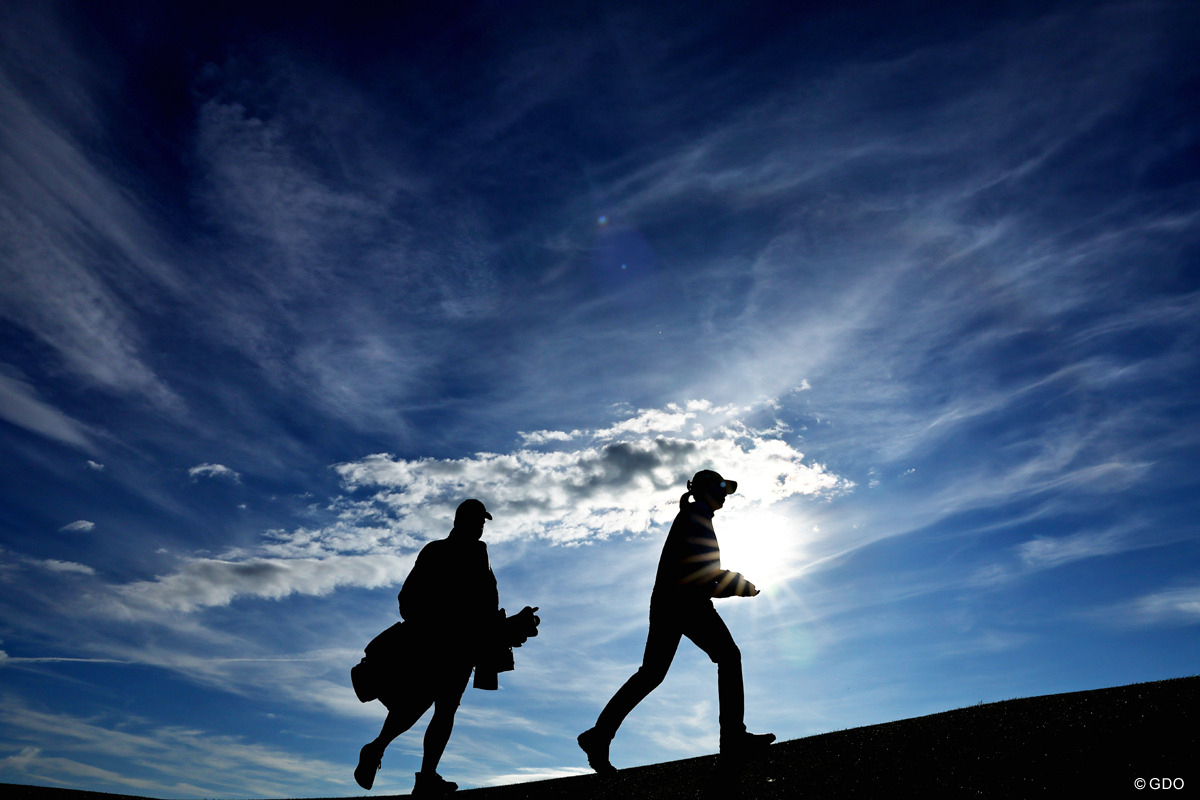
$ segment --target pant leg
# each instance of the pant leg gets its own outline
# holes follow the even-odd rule
[[[447,709],[452,717],[464,691],[471,672],[470,665],[439,661],[431,665],[427,664],[404,673],[404,685],[390,685],[379,699],[389,710],[378,740],[385,746],[412,727],[432,706]]]
[[[744,715],[744,690],[740,651],[726,625],[709,601],[693,613],[681,619],[682,633],[706,653],[718,667],[719,720],[722,736],[736,735],[745,732]]]
[[[468,683],[472,668],[468,662],[447,667],[446,673],[437,686],[434,701],[434,714],[426,730],[423,742],[422,772],[436,772],[439,763],[452,732],[454,717]]]
[[[636,673],[628,679],[608,703],[600,714],[595,727],[609,737],[613,737],[625,718],[665,677],[676,653],[682,633],[676,614],[657,611],[652,607],[647,639],[642,664]]]
[[[434,694],[423,687],[413,687],[406,691],[394,691],[385,698],[380,698],[388,710],[381,732],[376,741],[384,747],[415,724],[434,703]]]

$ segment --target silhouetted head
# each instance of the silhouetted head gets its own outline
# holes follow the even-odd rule
[[[485,521],[492,519],[492,515],[488,513],[483,503],[476,499],[467,499],[460,504],[456,510],[454,522],[454,529],[460,533],[473,535],[476,539],[481,538]]]
[[[694,497],[696,501],[707,505],[715,511],[723,506],[726,497],[736,491],[737,483],[731,480],[727,480],[715,471],[709,470],[701,470],[694,475],[687,485],[688,491],[680,498],[680,508],[685,507],[688,495]]]

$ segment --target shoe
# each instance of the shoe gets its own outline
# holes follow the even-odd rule
[[[586,754],[589,766],[598,773],[603,774],[616,773],[615,769],[609,760],[609,745],[612,740],[594,727],[578,735],[577,740],[580,747]]]
[[[363,789],[368,790],[372,788],[376,773],[381,765],[382,751],[374,746],[374,742],[370,742],[361,748],[358,764],[354,771],[354,777],[356,781]]]
[[[755,734],[747,732],[743,732],[732,736],[721,736],[720,751],[723,756],[747,756],[764,751],[776,738],[775,734],[771,733]]]
[[[418,772],[411,796],[415,797],[420,796],[427,797],[447,795],[456,791],[458,787],[456,783],[445,780],[435,772]]]

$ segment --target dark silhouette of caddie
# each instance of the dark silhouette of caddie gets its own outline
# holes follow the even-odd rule
[[[525,607],[519,614],[508,618],[498,604],[497,583],[490,566],[486,545],[481,540],[485,521],[493,519],[481,501],[469,498],[458,505],[452,530],[446,538],[429,542],[420,552],[397,597],[403,621],[386,630],[367,645],[365,658],[351,671],[355,692],[363,703],[378,698],[389,710],[378,737],[362,747],[354,774],[357,784],[370,790],[386,747],[409,728],[432,706],[434,711],[424,736],[421,770],[416,775],[412,796],[437,796],[455,791],[458,785],[437,775],[437,767],[451,735],[455,714],[474,668],[476,689],[497,689],[497,673],[513,669],[512,647],[520,647],[528,637],[537,636],[537,607]]]
[[[735,492],[737,484],[710,470],[701,470],[687,484],[688,490],[679,498],[680,509],[670,529],[661,554],[650,604],[649,628],[642,666],[616,693],[601,712],[594,727],[580,734],[577,740],[593,769],[603,774],[616,771],[609,760],[610,743],[627,714],[664,680],[682,637],[689,637],[718,667],[720,749],[722,756],[744,756],[766,748],[775,738],[774,733],[756,734],[748,733],[744,724],[744,692],[740,652],[728,629],[713,605],[712,598],[757,595],[759,590],[739,573],[722,569],[718,544],[713,526],[713,514],[723,506],[727,496]]]

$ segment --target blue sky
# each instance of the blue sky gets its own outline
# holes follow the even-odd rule
[[[445,535],[459,500],[478,496],[496,517],[485,533],[506,607],[540,606],[543,634],[520,651],[499,692],[469,691],[440,772],[467,787],[573,773],[586,766],[573,741],[640,660],[655,560],[686,477],[713,467],[742,486],[716,520],[725,563],[763,586],[763,596],[717,603],[744,653],[749,726],[786,739],[1003,699],[1194,674],[1199,654],[1200,276],[1200,8],[1177,2],[814,4],[472,3],[323,6],[16,2],[0,9],[0,780],[164,797],[359,795],[351,775],[360,745],[376,735],[384,709],[357,703],[347,681],[366,641],[396,618],[395,594],[422,543]],[[666,682],[631,715],[612,748],[618,767],[692,756],[716,750],[716,671],[698,649],[684,645]],[[388,750],[375,793],[408,792],[419,764],[421,725]]]

